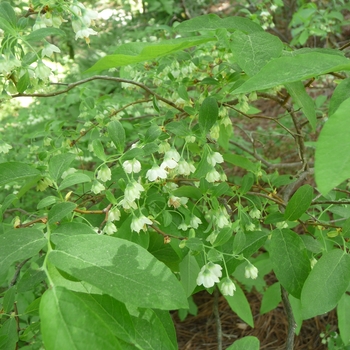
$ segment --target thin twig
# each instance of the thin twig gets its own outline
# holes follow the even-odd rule
[[[268,162],[268,161],[255,152],[251,150],[237,142],[230,140],[229,142],[234,145],[238,147],[258,160],[267,167],[271,169],[271,168],[275,169],[280,168],[293,168],[297,167],[301,165],[301,162],[283,163],[276,163],[276,164]]]
[[[95,80],[104,80],[130,84],[137,86],[141,88],[159,100],[167,104],[183,113],[188,114],[184,110],[171,101],[161,96],[142,83],[127,79],[98,75],[91,77],[78,81],[74,83],[68,84],[66,89],[64,89],[49,93],[44,93],[22,94],[20,93],[12,95],[13,98],[20,97],[53,97],[65,93],[82,84]]]
[[[9,287],[10,288],[16,284],[18,277],[20,273],[21,269],[25,264],[27,262],[31,259],[29,258],[28,258],[17,265],[14,276],[10,282]]]
[[[214,296],[213,311],[215,319],[217,332],[217,344],[218,344],[217,348],[218,350],[222,350],[222,329],[219,311],[219,291],[217,287],[215,287],[214,290]]]

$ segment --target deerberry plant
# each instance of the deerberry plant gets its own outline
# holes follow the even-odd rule
[[[265,296],[262,313],[271,311],[282,299],[291,331],[287,341],[291,344],[303,321],[337,308],[340,338],[344,346],[350,345],[348,322],[350,315],[349,307],[350,258],[348,252],[350,229],[349,195],[350,151],[348,111],[350,107],[349,80],[350,61],[341,49],[293,49],[248,18],[238,17],[221,18],[213,14],[199,16],[166,28],[158,38],[115,45],[107,54],[93,51],[94,40],[99,34],[94,24],[99,14],[78,1],[34,1],[26,13],[20,13],[7,2],[0,3],[2,111],[0,151],[1,220],[0,227],[0,280],[2,299],[0,347],[4,349],[160,349],[177,349],[176,333],[168,310],[188,310],[193,295],[204,288],[211,293],[218,288],[241,319],[253,328],[255,321],[243,290],[253,286]],[[61,54],[60,43],[71,37],[84,42],[78,53],[86,69],[82,74],[74,63],[63,75],[50,59]],[[250,337],[236,341],[231,348],[259,349],[259,339]],[[315,87],[327,85],[333,90],[330,98],[318,94]],[[278,282],[268,287],[263,278],[273,270]],[[28,108],[10,104],[20,98],[33,99]]]

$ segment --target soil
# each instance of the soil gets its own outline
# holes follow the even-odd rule
[[[259,314],[262,297],[259,293],[253,291],[246,294],[252,310],[254,321],[254,328],[252,328],[245,323],[233,312],[223,296],[219,296],[219,310],[223,336],[222,339],[222,349],[226,349],[236,340],[246,336],[254,336],[258,338],[260,342],[260,350],[285,350],[288,328],[287,318],[282,304],[270,312],[263,315]],[[189,315],[183,322],[179,320],[177,313],[173,314],[178,340],[179,350],[218,350],[217,334],[216,323],[213,311],[214,296],[204,291],[194,295],[194,300],[198,307],[198,312],[196,316]],[[337,321],[335,309],[325,315],[304,321],[299,335],[295,337],[294,350],[327,350],[327,345],[322,344],[321,332],[325,333],[337,330]]]

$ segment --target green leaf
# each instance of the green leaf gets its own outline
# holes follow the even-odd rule
[[[193,36],[195,37],[190,37],[167,40],[159,43],[144,43],[140,42],[121,45],[113,55],[108,55],[102,58],[85,72],[92,72],[104,70],[112,68],[124,66],[148,60],[151,60],[155,58],[174,53],[181,50],[215,40],[214,36]]]
[[[263,314],[268,312],[276,308],[281,301],[281,290],[280,283],[277,282],[268,287],[266,291],[264,292],[261,304],[260,310],[260,314]]]
[[[336,111],[339,107],[346,99],[350,98],[350,78],[349,78],[342,80],[338,86],[334,89],[332,96],[329,103],[328,115],[329,117],[336,112]]]
[[[302,82],[295,82],[293,83],[286,84],[286,88],[289,93],[293,99],[293,100],[298,106],[302,111],[309,122],[314,131],[316,127],[316,116],[315,105],[313,99],[308,95]]]
[[[15,317],[11,317],[5,321],[0,329],[0,349],[3,350],[15,350],[16,348],[16,344],[18,340],[17,326],[16,319]]]
[[[289,220],[291,221],[296,220],[309,208],[312,201],[313,195],[313,188],[308,184],[302,186],[294,193],[292,197],[289,201],[285,210],[284,216],[285,220]]]
[[[336,186],[350,177],[350,140],[349,133],[350,123],[349,118],[350,98],[346,99],[332,115],[325,124],[316,143],[315,164],[315,178],[319,191],[324,195],[325,195]]]
[[[56,349],[76,349],[87,350],[104,349],[117,350],[122,348],[114,333],[113,326],[119,325],[98,302],[95,301],[93,296],[78,293],[70,291],[62,287],[54,287],[45,292],[41,298],[40,307],[41,329],[44,343],[47,350]]]
[[[91,178],[87,175],[83,173],[74,173],[66,176],[60,185],[58,189],[60,191],[69,187],[76,185],[76,184],[85,183],[91,182]]]
[[[92,146],[95,154],[97,157],[103,161],[105,161],[107,158],[105,154],[103,146],[100,140],[98,139],[94,139],[92,142]]]
[[[350,69],[350,63],[348,59],[341,56],[318,52],[310,52],[292,56],[285,56],[274,59],[267,63],[259,72],[244,83],[233,92],[236,94],[248,93],[254,91],[268,89],[279,85],[303,80],[327,73]]]
[[[17,20],[15,12],[12,7],[8,2],[4,2],[4,0],[0,5],[0,17],[1,17],[6,20],[15,28]]]
[[[234,58],[240,67],[248,76],[252,76],[259,72],[264,65],[273,58],[277,58],[282,54],[283,44],[277,36],[261,31],[248,34],[245,34],[237,30],[231,37],[231,50],[234,56]]]
[[[16,286],[12,286],[3,294],[2,303],[2,308],[4,312],[4,313],[9,314],[14,307],[14,303],[16,298],[16,293],[17,291]]]
[[[68,222],[60,225],[52,232],[55,233],[59,233],[65,235],[73,235],[88,234],[92,234],[96,235],[96,233],[91,226],[88,225],[84,223],[72,222]]]
[[[15,162],[7,162],[5,163],[1,163],[0,166],[0,186],[12,182],[34,177],[40,175],[40,172],[35,168],[25,163]]]
[[[163,309],[187,308],[187,300],[184,292],[180,284],[170,270],[162,263],[157,260],[146,250],[137,244],[121,239],[113,237],[93,235],[83,235],[70,236],[55,234],[52,238],[57,248],[49,254],[49,260],[58,268],[81,280],[85,281],[99,288],[105,293],[121,301],[144,307],[149,307]]]
[[[125,131],[122,125],[119,121],[114,120],[109,123],[108,123],[107,127],[108,133],[111,139],[115,145],[118,151],[118,152],[123,153],[125,145]]]
[[[59,200],[58,197],[53,196],[49,196],[44,198],[37,204],[37,209],[41,209],[52,205],[53,204],[54,204]]]
[[[30,77],[28,71],[24,71],[26,72],[21,76],[16,85],[17,90],[19,93],[23,93],[28,87],[30,84]]]
[[[62,202],[64,203],[59,203],[53,206],[49,212],[48,215],[48,223],[51,224],[58,222],[67,215],[71,213],[76,207],[77,206],[75,203],[69,202]]]
[[[0,235],[0,274],[7,270],[13,263],[19,261],[24,260],[31,257],[35,255],[44,247],[47,242],[42,232],[36,229],[28,228],[22,228],[18,229],[13,229],[6,232]]]
[[[183,287],[185,291],[187,297],[189,297],[197,286],[196,280],[198,276],[200,269],[196,259],[195,258],[192,254],[188,253],[180,263],[179,266],[181,279],[180,280]]]
[[[274,271],[279,281],[286,290],[292,295],[297,298],[300,298],[301,292],[305,281],[311,269],[310,262],[307,255],[306,249],[302,240],[295,232],[287,229],[281,230],[273,230],[269,251]]]
[[[347,294],[343,294],[338,304],[337,309],[338,322],[339,332],[342,340],[345,346],[349,345],[350,343],[350,330],[349,326],[350,322],[350,296]]]
[[[303,319],[308,319],[325,313],[333,309],[337,304],[349,286],[350,278],[350,256],[340,249],[335,249],[323,255],[319,261],[315,265],[305,282],[301,295],[302,311]]]
[[[65,32],[64,31],[57,28],[51,27],[49,28],[41,28],[31,32],[30,34],[23,37],[22,39],[30,43],[40,41],[49,36],[64,36]]]
[[[255,180],[255,177],[251,172],[243,176],[241,185],[239,189],[240,194],[244,195],[245,194],[250,190],[253,185]]]
[[[135,326],[136,334],[136,341],[140,349],[155,350],[160,350],[160,343],[162,349],[171,350],[177,350],[178,348],[176,338],[176,334],[174,329],[174,325],[170,316],[169,313],[161,310],[144,309],[139,311],[138,317],[132,317]]]
[[[230,153],[227,153],[223,155],[224,161],[237,166],[252,172],[255,172],[257,168],[257,165],[252,162],[248,159],[242,156]]]
[[[185,197],[192,198],[197,200],[201,198],[202,196],[201,190],[196,187],[192,186],[182,186],[172,192],[174,195],[180,197]]]
[[[167,124],[166,125],[166,129],[167,131],[172,133],[177,136],[186,136],[190,134],[191,132],[190,128],[189,130],[189,125],[183,120],[178,120],[180,121],[171,122]]]
[[[203,102],[199,110],[199,116],[198,120],[200,129],[205,133],[209,132],[210,128],[214,125],[218,117],[218,107],[216,99],[215,99],[211,97],[207,97]]]
[[[245,337],[240,339],[236,341],[229,347],[225,350],[259,350],[260,348],[260,342],[257,337],[251,336],[247,336]]]
[[[175,28],[180,33],[194,32],[201,31],[216,31],[217,29],[224,28],[228,30],[239,30],[247,33],[251,33],[264,30],[259,25],[246,18],[235,16],[229,17],[222,19],[216,14],[206,14],[208,15],[198,16],[192,19],[183,22]]]
[[[233,296],[224,296],[231,308],[238,316],[240,318],[251,327],[254,327],[254,322],[250,305],[243,291],[239,285],[235,283],[236,289],[236,291],[235,291]]]
[[[75,159],[76,155],[71,153],[67,153],[63,154],[59,154],[55,156],[52,157],[49,162],[49,171],[50,175],[56,183],[63,173],[63,172],[67,170],[74,159]]]

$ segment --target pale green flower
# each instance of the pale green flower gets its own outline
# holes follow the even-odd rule
[[[125,172],[129,174],[132,173],[136,173],[140,172],[141,168],[141,164],[138,160],[134,158],[135,159],[130,160],[126,160],[122,165]]]
[[[258,275],[258,270],[255,266],[250,263],[245,267],[245,277],[247,278],[256,279]]]
[[[9,152],[9,150],[13,148],[12,146],[8,144],[1,140],[0,141],[0,153],[4,153],[5,154]]]
[[[222,275],[222,271],[221,273],[222,268],[220,265],[209,262],[201,268],[196,281],[197,285],[202,285],[206,288],[209,288],[214,286],[214,284],[219,282],[219,279]]]
[[[109,167],[105,164],[103,164],[99,170],[97,174],[97,179],[103,182],[105,182],[111,180],[111,171]]]
[[[98,194],[105,189],[105,186],[98,181],[96,180],[94,180],[91,190],[93,193]]]
[[[54,52],[59,53],[62,51],[56,46],[52,44],[46,43],[42,51],[42,57],[47,56],[47,57],[51,57]]]
[[[104,228],[103,229],[103,233],[108,234],[106,235],[111,235],[115,233],[116,231],[117,233],[117,229],[116,227],[111,221],[107,221],[107,222]]]
[[[151,225],[152,223],[152,221],[150,219],[143,215],[139,216],[141,217],[136,217],[134,216],[131,223],[131,230],[136,232],[139,233],[141,229],[145,231],[146,229],[146,225]]]
[[[162,179],[166,179],[167,177],[168,172],[163,168],[162,168],[157,165],[153,165],[153,167],[147,171],[146,176],[147,179],[152,182],[153,181],[157,180],[158,178]]]
[[[236,291],[236,287],[232,280],[229,278],[227,277],[223,279],[221,284],[220,287],[222,294],[226,296],[233,296],[235,291]]]

